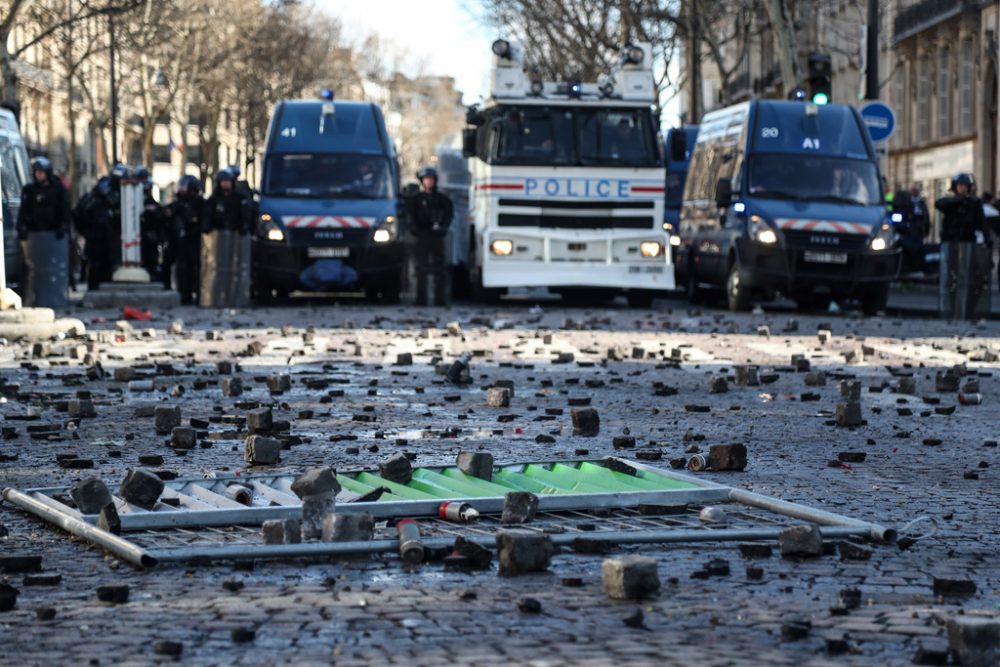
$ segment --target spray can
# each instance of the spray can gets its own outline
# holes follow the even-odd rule
[[[439,515],[441,519],[453,522],[466,522],[479,518],[479,512],[467,503],[459,501],[444,501],[439,508]]]
[[[698,472],[708,469],[708,460],[701,454],[696,454],[690,458],[687,464],[687,470],[694,472]]]
[[[980,405],[983,399],[982,395],[979,393],[959,393],[959,402],[963,405]]]
[[[399,546],[401,558],[405,561],[412,564],[422,563],[424,556],[424,548],[421,539],[418,522],[411,518],[399,520],[397,523],[397,529],[399,541]]]

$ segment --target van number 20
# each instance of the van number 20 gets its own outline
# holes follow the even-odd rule
[[[762,138],[769,139],[777,138],[779,135],[779,129],[776,127],[764,127],[761,131]]]

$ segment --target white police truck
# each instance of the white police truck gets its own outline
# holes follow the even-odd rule
[[[545,287],[563,294],[581,295],[591,299],[623,292],[633,306],[647,306],[658,292],[675,288],[667,234],[663,228],[664,204],[664,166],[656,116],[651,47],[647,44],[628,45],[616,66],[595,83],[544,82],[526,71],[519,46],[499,39],[493,45],[492,92],[485,105],[470,108],[463,137],[463,154],[470,159],[470,278],[474,292],[488,298],[514,287]]]

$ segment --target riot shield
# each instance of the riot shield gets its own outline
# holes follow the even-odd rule
[[[201,247],[201,287],[198,301],[202,307],[244,307],[250,304],[251,253],[249,236],[233,230],[215,230],[203,235]]]
[[[986,317],[991,313],[992,249],[989,245],[976,244],[971,246],[970,287],[968,298],[968,310],[967,314],[970,319],[977,319]]]
[[[39,232],[29,232],[24,244],[25,284],[22,290],[25,306],[37,307],[64,308],[68,306],[69,264],[69,248],[67,236],[58,239],[55,232]]]
[[[990,311],[991,260],[990,247],[969,242],[945,242],[941,244],[939,279],[939,313],[941,317],[951,319],[973,319],[987,316]]]

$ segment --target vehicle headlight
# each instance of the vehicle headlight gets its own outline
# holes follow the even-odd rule
[[[659,257],[664,247],[658,242],[652,241],[640,242],[640,252],[643,257],[652,258]]]
[[[893,230],[891,224],[883,224],[871,239],[869,243],[870,249],[874,252],[881,252],[891,248],[895,240]]]
[[[378,226],[373,235],[373,241],[378,244],[388,243],[394,240],[398,234],[398,230],[395,216],[390,215],[386,217],[384,221]]]
[[[490,246],[491,251],[496,255],[501,256],[508,256],[512,254],[514,249],[513,241],[505,239],[493,240]]]
[[[762,244],[771,245],[777,244],[778,240],[778,236],[775,230],[771,228],[761,216],[753,215],[750,220],[750,233],[752,239]]]
[[[259,225],[259,235],[269,241],[277,242],[281,242],[285,240],[285,236],[284,232],[274,219],[272,215],[267,213],[260,214]]]
[[[681,237],[677,235],[671,235],[669,238],[670,245],[674,247],[679,247],[681,244]]]

